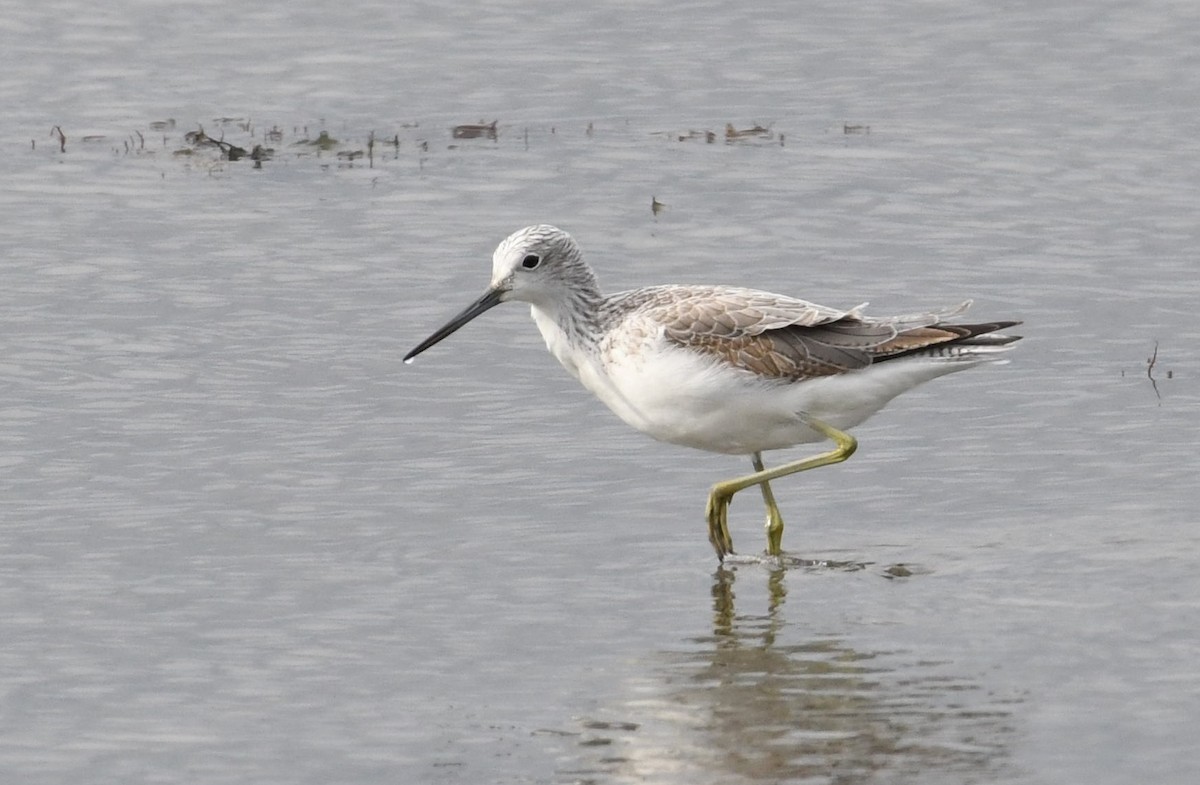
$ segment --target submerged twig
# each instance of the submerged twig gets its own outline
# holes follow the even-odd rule
[[[1157,398],[1161,401],[1161,395],[1157,383],[1157,379],[1153,376],[1153,371],[1157,363],[1158,351],[1159,348],[1158,341],[1155,341],[1154,349],[1152,354],[1147,360],[1147,365],[1146,374],[1151,383]]]

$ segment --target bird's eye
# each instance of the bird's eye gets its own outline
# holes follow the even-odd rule
[[[529,254],[523,258],[522,265],[525,269],[529,269],[531,270],[537,268],[541,262],[541,257],[534,254]]]

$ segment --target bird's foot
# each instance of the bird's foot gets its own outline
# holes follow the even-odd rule
[[[728,508],[733,495],[720,493],[714,488],[709,497],[706,512],[709,534],[709,539],[722,563],[725,557],[733,553],[733,543],[728,527]]]

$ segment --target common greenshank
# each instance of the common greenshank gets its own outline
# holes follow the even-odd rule
[[[844,461],[855,451],[858,442],[846,431],[860,424],[894,398],[928,380],[998,358],[1020,337],[997,333],[1019,321],[953,325],[945,321],[967,310],[970,300],[948,309],[881,318],[866,316],[863,304],[845,311],[763,291],[727,286],[663,285],[604,295],[574,238],[556,227],[536,224],[513,233],[494,250],[491,284],[481,296],[406,355],[406,363],[494,306],[512,300],[530,303],[533,317],[553,356],[627,424],[661,441],[721,453],[751,456],[754,473],[714,484],[709,495],[706,514],[710,541],[722,561],[734,551],[726,514],[734,493],[759,485],[767,510],[767,554],[780,557],[783,520],[768,482],[790,474]],[[836,445],[829,452],[765,469],[762,452],[829,439]]]

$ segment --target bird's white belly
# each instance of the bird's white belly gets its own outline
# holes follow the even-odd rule
[[[798,382],[767,381],[719,360],[676,346],[659,336],[646,336],[643,340],[610,345],[598,353],[579,351],[556,326],[541,318],[535,308],[534,315],[552,353],[582,383],[626,423],[661,441],[719,453],[746,454],[820,441],[826,438],[803,422],[806,414],[841,430],[857,427],[898,394],[926,381],[970,364],[887,363],[857,371]]]
[[[659,345],[633,355],[614,359],[604,365],[608,381],[635,414],[634,418],[627,417],[601,393],[596,393],[627,422],[659,440],[714,452],[741,454],[784,447],[821,438],[800,420],[780,385],[762,382],[750,375],[686,350]]]

